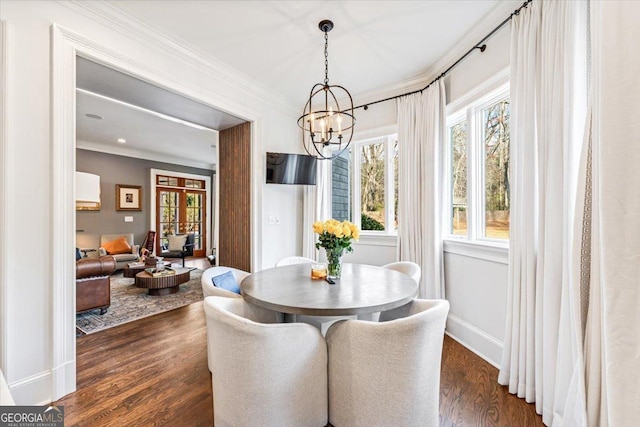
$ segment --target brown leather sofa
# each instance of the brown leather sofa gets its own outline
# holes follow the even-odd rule
[[[110,305],[110,276],[116,269],[116,262],[113,257],[108,255],[97,258],[83,258],[76,261],[76,312],[78,313],[94,309],[100,309],[100,314],[106,313],[107,309]]]

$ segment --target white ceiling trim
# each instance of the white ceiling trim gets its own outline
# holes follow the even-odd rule
[[[180,61],[189,63],[197,68],[215,72],[217,77],[239,88],[252,93],[261,100],[291,116],[297,117],[297,112],[287,101],[283,96],[238,70],[194,48],[175,36],[168,35],[125,13],[106,3],[75,0],[62,1],[58,0],[59,3],[130,38],[136,39],[142,43],[149,44],[159,48],[162,52]]]
[[[132,149],[125,146],[117,146],[81,140],[76,140],[76,148],[81,149],[109,154],[135,158],[146,160],[197,168],[209,170],[215,170],[215,163],[201,162],[189,159],[142,150]]]

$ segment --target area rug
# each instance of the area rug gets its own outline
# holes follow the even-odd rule
[[[76,326],[83,334],[90,334],[122,324],[188,305],[203,300],[203,296],[200,278],[203,270],[193,270],[190,274],[190,281],[180,285],[179,292],[163,296],[150,296],[146,289],[135,287],[135,278],[124,278],[121,273],[111,276],[111,305],[103,316],[98,309],[76,315]]]

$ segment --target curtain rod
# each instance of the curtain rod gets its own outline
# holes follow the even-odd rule
[[[514,16],[518,15],[522,9],[527,7],[533,0],[526,0],[520,7],[513,12],[503,21],[473,47],[463,55],[442,73],[423,88],[383,99],[367,103],[352,108],[355,109],[364,108],[366,111],[370,105],[372,105],[392,100],[409,95],[422,92],[428,88],[439,80],[444,77],[454,68],[468,56],[478,48],[481,52],[485,51],[487,46],[483,43],[487,40],[508,23]]]

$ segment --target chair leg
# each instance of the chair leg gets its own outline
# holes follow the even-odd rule
[[[182,266],[184,269],[185,265],[185,257],[182,257]]]

